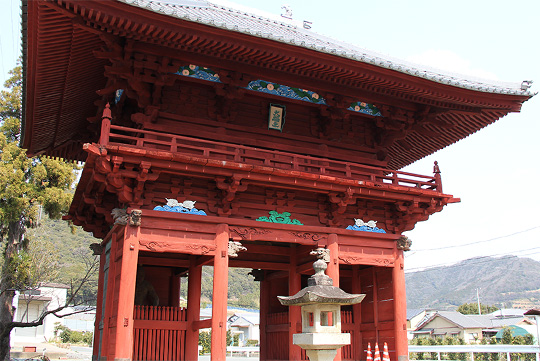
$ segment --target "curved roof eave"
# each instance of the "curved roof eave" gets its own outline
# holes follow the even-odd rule
[[[448,73],[432,68],[415,64],[367,50],[314,32],[284,21],[274,20],[255,14],[223,6],[207,1],[201,1],[199,6],[192,4],[198,1],[190,1],[188,5],[183,5],[178,1],[136,0],[117,0],[130,5],[184,20],[283,43],[360,62],[395,71],[442,84],[486,93],[531,96],[536,94],[529,90],[530,84],[526,81],[515,83],[490,81],[457,74]]]

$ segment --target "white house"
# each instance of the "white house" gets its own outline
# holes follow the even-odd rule
[[[96,315],[96,311],[95,307],[85,306],[76,306],[67,308],[62,312],[65,314],[74,313],[71,315],[67,316],[62,319],[63,325],[71,330],[75,331],[88,332],[94,332],[94,327]]]
[[[14,320],[21,322],[32,322],[38,319],[45,311],[52,310],[66,303],[68,286],[62,284],[42,283],[38,289],[30,290],[19,293],[16,293],[13,303],[15,309]],[[61,319],[49,313],[45,318],[42,325],[36,327],[20,328],[13,329],[11,333],[11,339],[12,343],[19,342],[44,342],[54,337],[54,327],[56,322],[61,322]]]
[[[259,327],[260,321],[260,317],[259,313],[253,312],[243,312],[241,313],[235,313],[231,316],[229,318],[227,322],[228,323],[228,327],[233,335],[239,335],[239,346],[242,346],[246,345],[247,340],[253,340],[260,341],[260,333]]]

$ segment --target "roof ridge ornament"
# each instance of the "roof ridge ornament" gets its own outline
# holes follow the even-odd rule
[[[533,81],[531,80],[524,80],[523,82],[522,80],[521,86],[521,90],[526,91],[532,86]]]
[[[292,20],[293,18],[293,13],[291,8],[290,5],[285,4],[281,6],[281,9],[283,9],[283,11],[281,15],[281,17]]]

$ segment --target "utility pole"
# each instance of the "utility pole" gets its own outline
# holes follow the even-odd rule
[[[481,310],[479,296],[479,290],[477,287],[476,291],[477,295],[478,313],[480,316],[481,314]]]

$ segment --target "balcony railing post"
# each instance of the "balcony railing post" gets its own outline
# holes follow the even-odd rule
[[[397,171],[393,171],[392,180],[392,184],[396,185],[400,185],[399,184],[398,174]]]
[[[99,144],[102,145],[106,145],[109,143],[109,139],[111,123],[112,116],[109,103],[107,103],[103,111],[102,116],[101,132],[100,137]]]
[[[436,160],[434,163],[434,169],[433,169],[436,187],[436,189],[435,190],[442,193],[442,184],[440,168],[439,169],[438,163]]]

